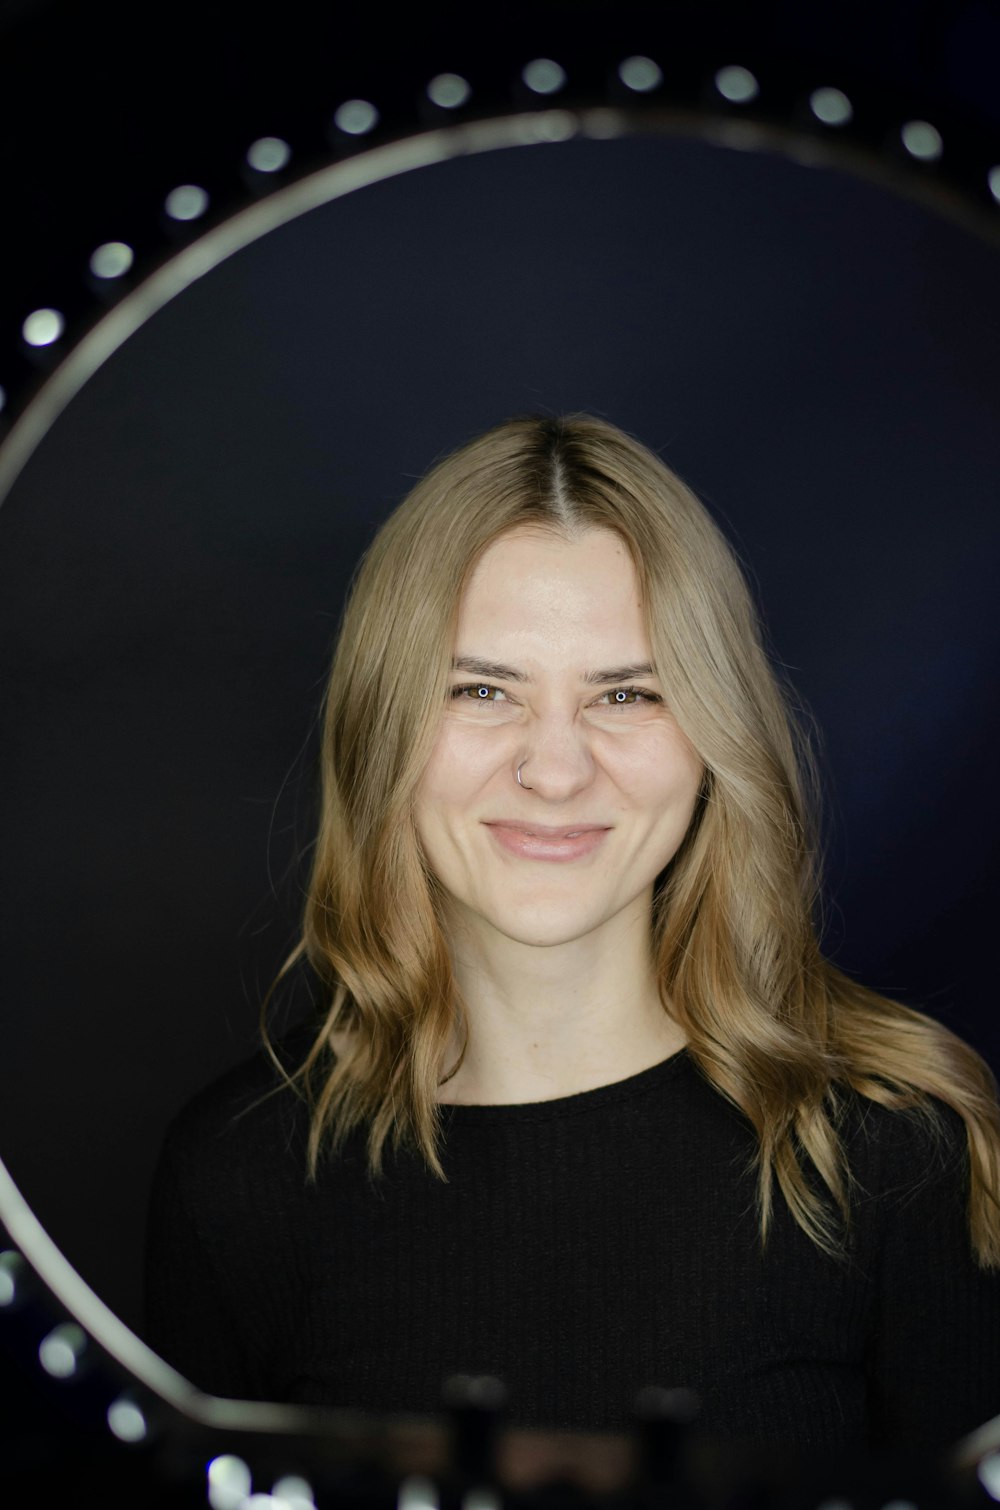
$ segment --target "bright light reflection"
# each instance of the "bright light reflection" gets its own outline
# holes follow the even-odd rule
[[[43,1339],[39,1347],[39,1358],[43,1367],[53,1378],[67,1379],[75,1375],[86,1344],[86,1335],[76,1323],[64,1323],[56,1328]]]
[[[17,1281],[24,1267],[24,1262],[19,1253],[12,1250],[0,1251],[0,1308],[13,1304],[17,1297]],[[0,411],[4,407],[6,396],[4,390],[0,387]]]
[[[146,1437],[148,1428],[144,1414],[138,1404],[126,1396],[121,1396],[108,1406],[107,1417],[109,1428],[116,1437],[123,1442],[130,1443],[141,1441]]]
[[[719,93],[730,102],[739,104],[751,101],[759,94],[759,85],[754,75],[746,68],[736,65],[723,67],[715,76],[715,85]]]
[[[61,312],[52,308],[42,308],[30,313],[22,324],[22,334],[26,343],[35,347],[46,347],[59,339],[65,329],[65,322]]]
[[[314,1510],[315,1502],[312,1487],[304,1478],[288,1474],[274,1483],[271,1493],[276,1503],[280,1505],[282,1510]]]
[[[942,156],[943,146],[941,135],[931,123],[919,119],[906,123],[901,130],[901,136],[904,147],[911,156],[923,161],[932,161]]]
[[[979,1463],[977,1467],[977,1477],[988,1495],[995,1500],[1000,1501],[1000,1450],[987,1454]]]
[[[522,71],[522,78],[527,87],[537,94],[548,95],[558,92],[566,83],[567,76],[563,68],[552,59],[540,58],[528,63]]]
[[[1000,165],[996,165],[990,169],[988,176],[988,183],[991,193],[998,203],[1000,203]]]
[[[226,1454],[215,1458],[207,1464],[207,1494],[212,1510],[241,1510],[252,1489],[252,1480],[249,1466],[238,1456]]]
[[[164,206],[167,214],[173,219],[183,222],[189,222],[200,218],[208,208],[209,198],[207,192],[198,185],[185,184],[175,188],[167,195]]]
[[[442,73],[431,80],[427,87],[427,94],[431,101],[440,108],[453,109],[462,106],[470,97],[471,87],[463,77],[454,73]]]
[[[815,117],[825,125],[838,126],[848,123],[853,118],[853,108],[847,96],[838,89],[830,87],[816,89],[810,96],[810,107]]]
[[[363,135],[373,129],[379,118],[378,110],[368,101],[360,99],[351,99],[340,105],[334,115],[334,123],[339,130],[350,135]]]
[[[247,151],[247,161],[250,167],[257,171],[264,173],[278,172],[286,166],[291,156],[291,149],[287,142],[280,138],[270,136],[257,139]]]
[[[398,1510],[437,1510],[440,1502],[437,1490],[433,1482],[425,1477],[414,1475],[403,1480],[399,1486],[397,1504]]]
[[[662,71],[655,61],[645,56],[637,55],[625,59],[618,68],[619,79],[630,89],[637,92],[647,92],[656,88],[662,83],[663,77]]]
[[[93,275],[102,279],[115,279],[125,274],[132,267],[134,260],[134,253],[126,243],[116,241],[102,244],[91,255],[89,266]]]

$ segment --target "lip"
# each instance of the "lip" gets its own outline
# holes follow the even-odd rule
[[[525,859],[552,861],[568,861],[584,857],[598,848],[609,831],[607,827],[590,825],[553,827],[544,825],[533,825],[521,822],[494,822],[487,825],[499,845],[507,852]]]
[[[487,820],[487,827],[500,828],[553,840],[589,832],[606,832],[608,826],[583,823],[554,826],[520,820]]]

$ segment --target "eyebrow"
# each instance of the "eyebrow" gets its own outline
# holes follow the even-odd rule
[[[452,659],[452,670],[465,672],[493,679],[525,684],[531,683],[533,679],[525,672],[505,665],[474,657],[463,656]],[[628,681],[636,678],[655,676],[654,668],[648,663],[638,663],[586,672],[581,680],[588,685],[599,685]]]

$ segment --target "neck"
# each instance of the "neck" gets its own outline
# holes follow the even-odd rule
[[[649,898],[637,898],[637,904],[580,938],[547,945],[527,944],[500,934],[476,918],[450,918],[447,932],[456,981],[467,1011],[469,1034],[467,1050],[459,1070],[439,1088],[441,1103],[498,1104],[547,1100],[613,1083],[654,1065],[685,1046],[686,1036],[662,1005],[650,955]],[[461,1049],[457,1032],[444,1067],[450,1070]]]

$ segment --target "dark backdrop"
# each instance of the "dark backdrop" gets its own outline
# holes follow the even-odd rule
[[[593,410],[639,435],[699,491],[736,544],[755,581],[775,653],[815,721],[828,792],[829,949],[865,982],[934,1013],[1000,1063],[992,982],[998,801],[990,723],[996,716],[1000,291],[993,252],[924,211],[836,172],[684,140],[648,138],[511,149],[422,170],[323,207],[235,256],[157,315],[85,386],[22,476],[0,517],[0,665],[3,677],[2,892],[5,1045],[0,1088],[0,1149],[40,1216],[80,1270],[131,1324],[139,1321],[139,1257],[148,1177],[166,1121],[190,1093],[253,1048],[259,997],[293,939],[313,800],[314,721],[346,581],[376,526],[437,455],[517,410]]]
[[[436,170],[330,208],[245,253],[163,314],[87,388],[0,514],[0,931],[0,1150],[79,1269],[133,1321],[145,1190],[162,1125],[188,1093],[252,1047],[257,999],[294,931],[296,858],[309,837],[313,721],[345,579],[373,528],[434,456],[515,408],[591,408],[634,430],[699,487],[754,569],[775,648],[821,725],[829,789],[830,948],[864,979],[940,1015],[1000,1064],[990,947],[997,900],[996,693],[997,259],[955,231],[872,189],[777,163],[687,144],[644,171],[642,149],[541,148]],[[739,61],[802,89],[829,82],[881,102],[889,123],[914,112],[997,141],[1000,0],[510,0],[493,12],[455,0],[395,10],[296,0],[263,15],[223,0],[81,6],[74,0],[0,0],[0,181],[3,187],[0,383],[13,382],[19,322],[41,303],[75,307],[93,246],[117,236],[164,250],[158,208],[174,184],[206,178],[217,205],[231,197],[245,147],[261,133],[287,134],[297,163],[325,160],[332,108],[359,94],[409,120],[420,82],[449,67],[507,91],[528,56],[553,56],[569,67],[599,39],[607,62],[647,51],[684,74]],[[107,1503],[177,1503],[119,1444],[73,1421],[73,1394],[2,1358],[0,1442],[4,1487],[27,1484],[54,1505],[96,1485]]]

